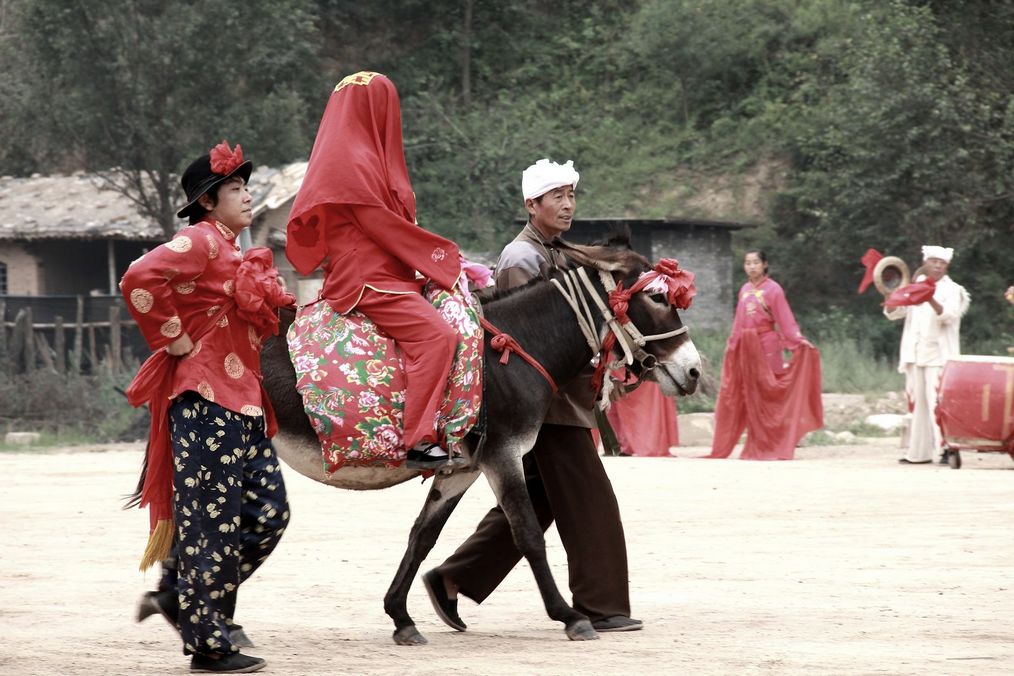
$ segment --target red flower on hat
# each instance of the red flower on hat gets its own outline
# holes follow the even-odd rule
[[[234,150],[230,149],[228,142],[225,140],[210,150],[210,165],[213,172],[220,175],[227,175],[233,171],[242,164],[244,160],[241,145],[237,144]]]

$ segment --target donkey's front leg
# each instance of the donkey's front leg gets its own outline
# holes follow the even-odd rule
[[[385,611],[394,620],[396,629],[393,635],[394,641],[400,645],[425,645],[428,641],[417,630],[407,610],[407,596],[413,580],[422,562],[433,547],[440,532],[464,493],[474,482],[479,475],[479,471],[459,471],[449,475],[437,475],[427,495],[426,501],[410,533],[407,549],[384,600]]]
[[[547,560],[544,536],[526,487],[520,459],[487,451],[490,461],[483,464],[483,470],[510,525],[516,547],[529,563],[541,594],[549,617],[564,623],[567,636],[572,640],[591,640],[599,638],[588,618],[568,605],[562,596],[553,577]]]

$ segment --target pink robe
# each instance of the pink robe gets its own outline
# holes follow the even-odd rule
[[[786,369],[783,353],[783,349],[794,351],[799,345],[803,338],[780,285],[769,278],[764,278],[756,287],[748,280],[740,289],[734,323],[729,342],[730,346],[738,340],[744,330],[755,329],[759,337],[764,354],[774,374],[782,374]]]
[[[646,381],[635,390],[612,404],[606,413],[607,417],[616,437],[622,454],[643,457],[672,457],[668,449],[679,444],[675,400],[664,396],[656,382]]]
[[[725,353],[718,401],[715,412],[715,431],[710,458],[724,458],[729,456],[745,429],[748,435],[740,459],[775,460],[793,459],[795,446],[805,434],[823,426],[823,413],[820,392],[821,377],[819,350],[801,345],[803,339],[780,286],[772,280],[765,279],[756,286],[748,282],[741,287],[734,325]],[[784,360],[783,347],[793,351],[793,358],[787,365]]]

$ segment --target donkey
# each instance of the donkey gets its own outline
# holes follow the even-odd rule
[[[384,600],[385,610],[395,623],[394,642],[402,646],[427,644],[407,611],[407,594],[420,566],[461,497],[482,471],[508,518],[516,544],[529,563],[549,617],[563,623],[571,641],[599,638],[587,617],[567,605],[552,577],[546,556],[544,537],[528,496],[522,468],[522,457],[532,448],[554,393],[549,379],[517,355],[501,365],[488,329],[484,338],[485,388],[483,403],[484,439],[475,430],[464,439],[471,457],[470,467],[447,474],[436,474],[421,511],[410,533],[407,549]],[[486,321],[510,336],[542,366],[557,386],[564,386],[588,366],[611,329],[599,307],[608,315],[608,288],[622,281],[628,288],[647,267],[647,260],[624,245],[582,246],[556,240],[566,256],[580,266],[496,295],[482,304]],[[341,488],[361,490],[386,488],[419,476],[418,470],[344,466],[330,475],[325,475],[319,441],[305,414],[283,335],[295,317],[288,309],[281,316],[280,336],[267,341],[262,352],[263,383],[275,408],[280,430],[273,441],[281,458],[295,470],[312,479]],[[656,381],[667,396],[686,395],[695,391],[701,370],[700,357],[678,315],[662,293],[635,292],[624,308],[644,346],[629,368],[636,374]],[[629,337],[620,340],[630,347]]]

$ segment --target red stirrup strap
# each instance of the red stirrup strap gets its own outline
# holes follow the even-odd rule
[[[495,350],[502,353],[499,362],[507,365],[511,351],[515,353],[540,373],[549,383],[554,394],[558,392],[558,388],[554,380],[544,367],[521,347],[514,338],[500,330],[490,323],[484,316],[480,316],[480,322],[484,330],[492,334],[491,347]]]

